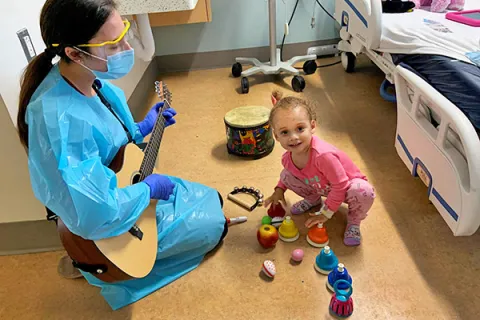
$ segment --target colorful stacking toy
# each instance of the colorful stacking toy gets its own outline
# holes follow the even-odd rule
[[[294,222],[291,218],[290,216],[286,216],[286,217],[279,229],[279,239],[285,242],[291,242],[296,241],[299,237],[299,231]]]
[[[330,248],[329,246],[325,246],[321,251],[319,255],[317,255],[314,265],[315,269],[319,272],[325,275],[327,275],[337,266],[338,262],[338,260],[334,253]]]
[[[348,272],[348,271],[342,263],[338,263],[338,267],[333,270],[328,274],[328,278],[326,284],[329,289],[333,291],[334,291],[334,284],[339,280],[344,280],[348,282],[350,284],[352,284],[352,279]],[[339,289],[344,290],[348,288],[347,284],[346,286],[343,282],[339,284]]]
[[[347,281],[343,280],[339,280],[334,283],[334,293],[332,296],[329,307],[330,312],[339,317],[345,318],[350,316],[353,312],[354,308],[353,304],[353,300],[351,296],[353,292],[353,288],[351,284]],[[339,289],[340,285],[346,288],[345,290]]]
[[[306,237],[308,243],[314,247],[323,247],[327,245],[328,245],[329,241],[328,235],[326,229],[323,225],[323,223],[319,223],[319,224],[311,228],[310,229]]]

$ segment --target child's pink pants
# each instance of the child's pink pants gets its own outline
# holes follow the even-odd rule
[[[362,179],[356,178],[351,180],[351,184],[346,193],[346,197],[345,202],[348,206],[348,214],[347,218],[348,224],[358,224],[367,217],[367,214],[373,203],[375,196],[374,188],[366,181]],[[289,170],[284,169],[281,174],[281,182],[289,189],[312,204],[318,205],[322,203],[322,196],[327,197],[330,190],[330,186],[324,186],[320,191],[311,185],[306,184],[288,171]]]

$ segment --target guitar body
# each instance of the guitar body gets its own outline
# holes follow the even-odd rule
[[[135,223],[143,233],[142,241],[128,232],[118,236],[94,241],[85,239],[74,234],[66,227],[58,216],[57,221],[57,229],[62,243],[68,254],[80,269],[86,269],[99,279],[106,282],[114,282],[145,277],[153,268],[156,258],[158,243],[156,213],[156,202],[152,201]],[[116,172],[118,187],[125,187],[132,184],[132,181],[136,174],[129,168],[139,168],[144,156],[140,148],[134,144],[129,144],[120,150],[109,167]],[[126,164],[123,159],[127,159]]]

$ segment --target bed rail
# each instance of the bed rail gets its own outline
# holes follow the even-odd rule
[[[429,161],[425,166],[426,171],[433,170],[437,176],[429,176],[428,180],[434,180],[429,188],[429,197],[435,196],[438,204],[434,203],[441,213],[444,208],[446,213],[442,215],[455,235],[471,235],[480,227],[480,139],[472,124],[458,108],[421,78],[401,66],[397,66],[395,72],[396,89],[398,106],[397,140],[406,153],[402,158],[412,169],[412,174],[416,173],[417,164],[425,165],[421,161]],[[434,126],[426,117],[422,108],[428,107],[440,117],[440,122],[438,126]],[[451,139],[452,130],[462,143],[460,149]],[[437,194],[433,193],[437,187]],[[435,187],[435,182],[440,183]]]
[[[358,40],[359,45],[354,45],[352,42],[352,52],[360,54],[361,46],[374,50],[379,47],[382,33],[382,7],[381,0],[336,0],[335,5],[335,19],[341,24],[342,28],[341,35],[343,40],[349,40],[348,35],[353,35],[356,40]],[[347,39],[343,38],[347,35]]]

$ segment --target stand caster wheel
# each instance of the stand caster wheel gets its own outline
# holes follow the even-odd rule
[[[243,94],[244,92],[244,94],[249,92],[249,83],[248,78],[244,77],[242,77],[241,82],[241,89]]]
[[[317,71],[317,66],[315,61],[313,60],[308,60],[310,61],[306,61],[303,66],[303,70],[307,75],[315,73],[316,69]]]
[[[297,76],[294,76],[291,83],[292,87],[295,92],[302,92],[306,85],[304,78],[300,76],[296,75]]]
[[[349,52],[342,52],[341,54],[341,58],[342,64],[344,68],[347,73],[350,73],[354,72],[355,67],[356,57],[353,53]]]
[[[236,78],[241,76],[242,70],[242,66],[241,64],[237,62],[238,63],[233,64],[232,68],[232,72],[231,70],[233,77],[235,77]]]

